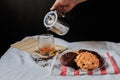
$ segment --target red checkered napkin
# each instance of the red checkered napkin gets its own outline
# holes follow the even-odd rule
[[[65,76],[70,76],[85,75],[94,75],[98,74],[99,75],[112,74],[116,74],[120,73],[120,71],[116,63],[112,57],[109,55],[113,54],[112,55],[116,53],[111,52],[101,51],[103,52],[99,54],[105,59],[105,66],[100,69],[87,72],[88,71],[82,71],[81,69],[75,70],[72,68],[65,66],[60,63],[59,59],[56,58],[58,57],[55,57],[51,66],[50,73],[50,75],[54,75]]]

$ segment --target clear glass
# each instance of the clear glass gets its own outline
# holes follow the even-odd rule
[[[51,34],[42,34],[38,36],[38,43],[40,54],[45,55],[49,55],[50,53],[50,52],[54,51],[55,47],[54,46],[54,36]]]

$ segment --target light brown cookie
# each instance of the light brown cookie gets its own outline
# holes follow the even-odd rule
[[[96,52],[87,50],[79,50],[79,53],[74,60],[76,63],[78,67],[79,67],[83,70],[92,70],[98,68],[100,65],[100,60]]]

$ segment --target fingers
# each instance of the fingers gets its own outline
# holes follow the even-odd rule
[[[56,0],[52,7],[51,6],[50,10],[54,10],[58,8],[60,5],[59,0]]]
[[[50,10],[56,10],[58,15],[60,16],[64,16],[65,12],[63,4],[61,4],[59,0],[56,0],[52,7],[51,6]]]

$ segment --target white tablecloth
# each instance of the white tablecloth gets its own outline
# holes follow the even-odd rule
[[[46,67],[41,66],[42,63],[36,63],[33,59],[30,54],[24,51],[19,50],[15,48],[10,47],[4,54],[1,58],[0,61],[0,80],[119,80],[120,76],[120,74],[116,74],[98,75],[88,75],[72,76],[53,76],[49,75],[49,70],[51,65],[47,65]],[[72,42],[68,42],[58,38],[55,38],[55,44],[58,44],[63,45],[67,47],[71,50],[74,49],[80,48],[96,50],[107,50],[114,51],[116,56],[112,55],[116,62],[119,68],[120,68],[120,43],[117,43],[105,41],[88,41]],[[52,59],[51,59],[47,62],[51,63],[52,61]],[[35,38],[36,38],[36,36],[32,36]]]

